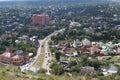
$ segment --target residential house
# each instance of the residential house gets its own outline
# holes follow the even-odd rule
[[[97,73],[96,72],[94,68],[95,67],[86,66],[85,67],[81,67],[80,70],[81,75],[84,75],[89,74],[87,75],[93,76]]]
[[[102,50],[100,51],[100,55],[109,55],[113,53],[112,49],[110,47],[106,46],[102,46]]]
[[[74,47],[80,47],[81,46],[81,42],[77,39],[75,41],[74,39],[73,46]]]
[[[24,63],[24,56],[20,55],[15,55],[17,56],[12,57],[12,64],[15,65],[20,65]]]
[[[73,54],[74,51],[75,53],[75,49],[73,48],[64,47],[61,52],[64,54]]]
[[[16,40],[15,39],[15,43],[18,44],[22,41]]]
[[[120,25],[116,25],[115,28],[116,29],[120,30]]]
[[[91,44],[90,40],[89,40],[86,38],[82,40],[82,45],[86,46],[90,46]]]
[[[64,48],[65,46],[65,45],[61,43],[56,46],[58,50],[60,50]]]
[[[0,55],[0,62],[7,63],[7,64],[11,64],[11,59],[15,54],[16,56],[16,53],[4,52],[4,53]]]
[[[40,44],[38,40],[36,38],[33,42],[33,44],[37,49],[40,45]]]
[[[76,27],[80,27],[82,25],[80,23],[76,22],[71,22],[69,26],[71,28]]]
[[[13,58],[12,56],[12,64],[15,65],[21,65],[25,63],[25,62],[29,60],[29,53],[23,52],[22,50],[18,50],[17,52],[16,50],[16,54]]]
[[[81,54],[85,54],[89,52],[88,51],[87,46],[83,46],[85,45],[81,46],[80,51]]]
[[[60,63],[61,64],[64,66],[66,66],[71,62],[68,60],[61,60]]]
[[[28,36],[26,35],[22,35],[24,36],[18,37],[18,41],[19,40],[23,42],[25,43],[23,44],[32,44],[32,42]]]
[[[38,36],[32,36],[30,39],[31,43],[37,48],[41,45],[40,44],[38,40]]]
[[[5,40],[10,37],[12,36],[7,34],[3,34],[0,36],[1,40]]]
[[[22,35],[24,36],[18,37],[18,39],[23,41],[27,39],[28,38],[30,38],[26,35]]]
[[[104,76],[108,76],[113,74],[117,74],[118,70],[116,66],[111,66],[107,68],[101,68],[103,72],[102,72]]]
[[[24,56],[25,61],[26,60],[29,60],[29,53],[25,52],[21,51],[23,50],[18,50],[17,52],[16,50],[16,55],[20,55]]]
[[[29,60],[29,53],[24,52],[21,50],[16,51],[15,53],[5,52],[4,53],[0,55],[0,62],[6,63],[7,64],[20,65],[24,63]]]
[[[90,53],[91,55],[95,54],[99,54],[100,50],[98,47],[97,48],[95,41],[94,43],[93,41],[92,46],[90,49]]]

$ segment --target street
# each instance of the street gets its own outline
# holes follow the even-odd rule
[[[51,74],[49,73],[50,69],[49,66],[49,62],[51,59],[49,48],[49,44],[48,43],[51,39],[52,36],[56,35],[61,32],[65,30],[66,29],[61,29],[59,30],[54,32],[49,35],[42,40],[39,40],[40,46],[37,51],[37,55],[33,58],[35,59],[30,63],[29,64],[30,67],[33,68],[31,67],[36,68],[41,68],[41,67],[47,70],[47,74]],[[42,66],[38,66],[38,65],[40,61],[39,59],[40,59],[41,54],[42,54],[46,55],[44,57],[43,63],[42,61]],[[44,51],[43,52],[43,50],[44,50]]]

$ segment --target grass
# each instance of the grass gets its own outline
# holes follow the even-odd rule
[[[41,54],[44,54],[45,52],[45,51],[44,47],[41,47]]]
[[[5,67],[7,66],[3,67],[0,66],[0,80],[99,80],[97,79],[93,79],[86,76],[82,77],[84,76],[77,75],[69,76],[68,74],[60,75],[61,76],[54,75],[50,75],[50,76],[43,74],[36,75],[36,78],[33,73],[33,75],[28,72],[29,73],[24,74],[18,71],[20,70],[18,68],[13,66],[11,67]],[[17,75],[16,73],[17,71]]]
[[[41,68],[43,64],[45,56],[45,50],[44,46],[42,47],[41,48],[41,52],[39,53],[41,53],[38,58],[34,64],[35,67],[37,68]],[[43,44],[45,44],[44,41]]]
[[[38,58],[34,64],[36,68],[42,68],[43,62],[44,62],[45,54],[45,41],[48,39],[45,39],[45,40],[42,45],[43,45],[41,48],[41,52],[39,53],[41,53]]]
[[[111,61],[112,60],[120,60],[120,57],[112,57]]]
[[[48,76],[46,75],[40,74],[38,80],[91,80],[93,79],[85,79],[87,78],[83,79],[85,78],[82,76],[70,76],[66,74],[58,76],[56,75],[52,75]]]
[[[45,55],[46,54],[40,54],[38,59],[37,60],[34,65],[35,67],[40,68],[42,67]]]
[[[87,75],[85,76],[76,75],[70,76],[66,73],[63,75],[58,76],[56,75],[51,75],[49,76],[44,74],[40,74],[36,75],[30,73],[32,72],[29,73],[29,72],[25,74],[21,73],[18,68],[19,67],[13,67],[15,66],[10,67],[6,66],[0,66],[0,80],[101,80],[96,78],[91,78],[88,76]],[[105,80],[113,80],[115,79],[110,79],[110,76],[108,79],[103,77],[104,79]],[[118,75],[116,80],[119,80],[120,79],[120,75],[119,77]]]
[[[20,70],[19,71],[18,67],[12,66],[1,66],[1,63],[0,66],[0,80],[31,80],[27,77],[26,79],[26,75],[22,74]]]
[[[63,60],[67,60],[67,57],[64,56],[60,56],[60,59]]]

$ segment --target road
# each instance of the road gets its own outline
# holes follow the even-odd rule
[[[51,37],[56,35],[61,32],[65,30],[66,29],[62,29],[57,31],[56,31],[48,36],[46,41],[45,42],[44,47],[45,47],[44,51],[45,49],[45,56],[44,61],[42,67],[43,68],[47,70],[47,73],[46,74],[50,75],[50,74],[49,70],[50,72],[49,63],[50,59],[51,61],[51,56],[49,48],[49,44],[48,43],[51,39]]]
[[[51,56],[48,54],[50,53],[49,48],[48,42],[51,40],[49,38],[45,43],[45,50],[44,48],[45,52],[45,56],[44,61],[42,67],[43,68],[47,70],[47,74],[51,74],[50,73],[49,70],[50,72],[49,63],[50,59],[51,61]]]
[[[50,51],[49,51],[49,45],[48,42],[50,41],[52,36],[57,35],[58,33],[60,33],[66,29],[60,29],[60,30],[55,31],[43,39],[43,40],[39,40],[39,43],[40,43],[40,47],[38,48],[38,50],[37,50],[37,55],[34,57],[34,60],[30,63],[30,67],[38,68],[39,67],[40,68],[41,66],[37,66],[39,64],[39,59],[40,59],[41,54],[45,54],[45,56],[43,62],[42,68],[43,68],[47,70],[47,74],[49,74],[50,68],[49,68],[49,62],[47,62],[51,60],[51,56],[50,57],[48,53],[50,53]],[[44,49],[42,50],[43,47]],[[43,51],[44,50],[44,51]]]

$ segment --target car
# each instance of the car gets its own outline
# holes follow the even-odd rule
[[[44,47],[44,45],[41,46]]]
[[[46,61],[49,63],[50,63],[50,60]]]

